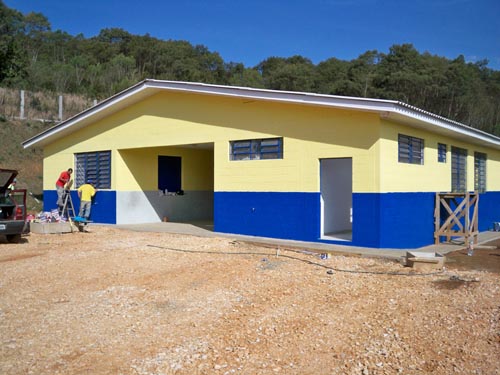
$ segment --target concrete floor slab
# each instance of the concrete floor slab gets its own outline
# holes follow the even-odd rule
[[[213,223],[209,222],[195,222],[185,223],[163,222],[157,222],[153,223],[116,225],[117,228],[135,231],[148,232],[159,232],[185,234],[203,237],[212,237],[216,236],[221,237],[231,238],[235,240],[262,244],[279,247],[286,247],[301,248],[305,250],[312,251],[330,253],[341,253],[355,255],[399,259],[406,255],[406,251],[419,252],[434,252],[445,254],[463,249],[466,247],[463,240],[458,239],[450,243],[443,243],[436,245],[431,245],[416,249],[386,249],[355,247],[342,245],[300,241],[286,240],[262,237],[222,233],[213,232]],[[500,238],[500,232],[488,231],[479,233],[478,245]]]

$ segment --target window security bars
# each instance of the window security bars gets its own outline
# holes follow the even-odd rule
[[[465,192],[467,187],[467,151],[468,150],[456,147],[451,147],[452,158],[451,162],[452,184],[452,192]]]
[[[446,163],[447,151],[447,146],[446,144],[438,143],[438,162],[445,163]]]
[[[486,164],[487,156],[485,153],[475,152],[474,155],[474,189],[479,192],[486,192]]]
[[[419,164],[424,164],[424,140],[422,139],[410,136],[399,134],[398,139],[398,161],[402,163]]]
[[[111,189],[111,151],[96,151],[98,152],[79,153],[75,154],[75,163],[76,167],[75,176],[75,180],[76,188],[84,184],[89,180],[92,180],[96,188],[103,189]]]
[[[229,142],[231,146],[230,151],[230,160],[251,160],[274,159],[283,159],[283,138],[270,138],[268,139],[261,139],[249,140],[233,141]]]

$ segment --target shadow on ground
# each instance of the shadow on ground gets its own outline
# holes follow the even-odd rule
[[[450,269],[465,270],[475,270],[499,273],[500,275],[500,239],[482,245],[475,249],[472,256],[468,256],[466,249],[453,252],[446,255],[446,267]]]

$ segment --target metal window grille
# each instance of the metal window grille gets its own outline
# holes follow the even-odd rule
[[[424,140],[422,139],[405,135],[399,134],[398,139],[398,161],[402,163],[419,164],[424,164]]]
[[[231,141],[230,158],[232,160],[249,160],[272,159],[283,159],[283,138],[270,138],[268,139],[242,140],[240,141]]]
[[[451,148],[452,157],[451,161],[452,185],[452,192],[465,192],[467,187],[467,151],[468,150],[456,147]]]
[[[474,190],[481,192],[486,192],[486,164],[487,156],[485,153],[475,152],[474,155]]]
[[[446,144],[438,143],[438,162],[446,163],[447,151],[447,146]]]
[[[76,188],[86,183],[89,179],[93,181],[95,186],[100,189],[111,189],[111,151],[96,151],[98,152],[81,153],[75,154],[76,163],[75,180]]]

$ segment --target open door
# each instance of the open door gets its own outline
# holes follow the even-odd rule
[[[321,204],[321,238],[326,239],[352,241],[352,158],[331,158],[327,159],[320,159],[320,182]]]

